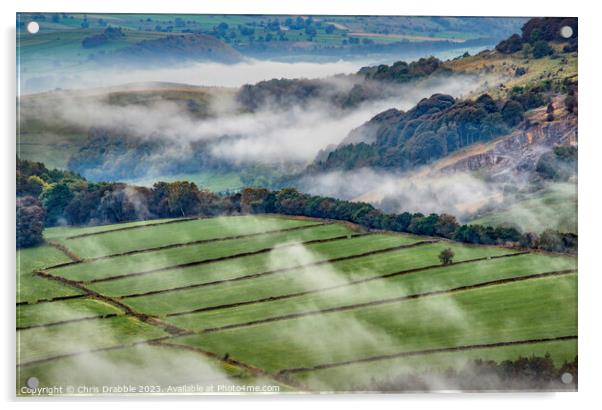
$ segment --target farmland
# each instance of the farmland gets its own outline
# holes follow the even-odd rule
[[[268,385],[295,391],[369,390],[369,383],[418,369],[448,369],[475,359],[504,360],[547,353],[558,366],[577,356],[577,265],[574,257],[490,246],[473,246],[429,237],[364,230],[354,225],[324,220],[263,215],[159,220],[97,227],[47,228],[45,245],[18,251],[17,312],[17,388],[34,375],[42,386],[69,385],[107,386],[127,383],[156,384],[162,388],[189,383]],[[442,265],[437,255],[448,247],[455,253],[451,265]]]

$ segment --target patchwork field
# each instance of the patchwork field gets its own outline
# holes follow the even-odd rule
[[[98,388],[126,383],[158,386],[161,391],[186,384],[271,386],[269,391],[300,390],[337,391],[370,390],[369,384],[412,371],[454,368],[472,359],[503,360],[548,353],[559,366],[577,356],[577,260],[573,257],[521,251],[501,247],[473,246],[426,237],[383,232],[367,232],[349,224],[268,215],[151,221],[99,227],[51,228],[45,232],[47,245],[18,251],[17,294],[17,390],[31,377],[37,377],[41,386],[92,386]],[[445,247],[454,250],[453,264],[443,266],[437,257]]]

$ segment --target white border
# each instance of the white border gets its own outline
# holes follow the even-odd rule
[[[2,36],[2,77],[4,94],[0,101],[4,132],[1,138],[3,193],[0,203],[2,219],[2,248],[4,265],[3,304],[5,333],[2,342],[4,356],[2,378],[3,400],[14,401],[14,330],[15,326],[14,307],[14,249],[15,85],[15,12],[22,11],[109,12],[255,14],[371,14],[396,15],[532,16],[579,16],[580,135],[579,184],[580,247],[579,256],[579,393],[537,394],[443,394],[388,396],[359,396],[281,397],[201,397],[176,400],[177,406],[243,406],[253,409],[273,406],[293,408],[344,406],[348,408],[364,408],[373,402],[380,407],[420,406],[430,408],[492,409],[542,405],[546,407],[563,409],[585,407],[601,401],[597,394],[601,368],[599,347],[601,338],[599,314],[602,286],[599,256],[601,252],[600,239],[600,187],[602,144],[601,118],[602,108],[600,45],[602,40],[600,16],[592,2],[544,0],[540,1],[509,0],[494,2],[462,0],[395,1],[377,0],[216,0],[212,1],[148,0],[141,2],[118,0],[77,1],[73,0],[5,0],[1,2]],[[124,406],[140,405],[151,408],[166,407],[166,398],[155,398],[138,404],[128,399]],[[61,408],[83,405],[74,400],[63,402],[48,400],[38,405]],[[85,402],[86,407],[107,407],[107,399]],[[19,400],[21,405],[35,406],[31,401]]]

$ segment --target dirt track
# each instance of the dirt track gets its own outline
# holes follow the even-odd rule
[[[576,272],[576,270],[570,269],[569,270],[555,271],[529,275],[520,277],[515,277],[490,281],[443,290],[427,292],[404,296],[373,301],[349,305],[296,313],[256,320],[252,321],[212,328],[206,328],[199,333],[212,333],[227,330],[252,326],[261,324],[294,319],[309,316],[321,315],[322,314],[353,310],[367,307],[376,306],[400,302],[406,300],[417,299],[427,297],[454,293],[474,289],[521,281],[546,277],[564,275]]]

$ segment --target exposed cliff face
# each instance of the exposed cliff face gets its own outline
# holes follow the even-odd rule
[[[443,172],[466,171],[484,171],[493,176],[508,171],[531,172],[535,170],[536,163],[542,153],[557,145],[577,145],[578,132],[577,127],[577,117],[572,114],[568,114],[556,121],[538,123],[525,130],[518,130],[506,136],[500,138],[473,152],[469,151],[448,158],[444,164],[440,164],[439,170]]]

